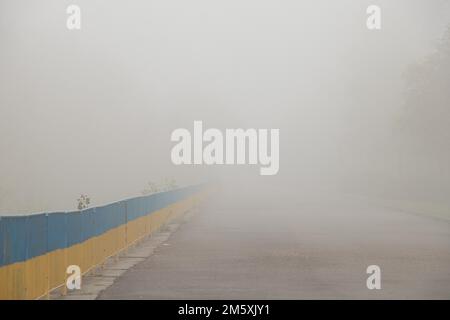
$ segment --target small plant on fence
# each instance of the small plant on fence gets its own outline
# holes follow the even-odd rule
[[[169,191],[177,188],[178,186],[175,179],[171,178],[164,178],[162,182],[158,183],[157,183],[150,181],[147,183],[147,187],[141,192],[144,195],[150,195],[156,193],[165,191]]]
[[[91,201],[89,196],[84,194],[81,194],[80,198],[77,199],[78,204],[77,208],[79,209],[77,210],[83,210],[88,208],[90,204]]]

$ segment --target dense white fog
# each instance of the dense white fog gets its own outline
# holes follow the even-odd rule
[[[449,206],[450,179],[448,141],[450,129],[449,97],[450,71],[450,3],[444,0],[360,1],[235,0],[67,1],[44,1],[0,0],[0,211],[5,214],[75,209],[80,194],[88,194],[95,205],[139,195],[149,181],[158,182],[166,178],[174,178],[180,186],[218,178],[232,189],[255,203],[272,195],[291,201],[303,195],[341,192],[408,203],[429,203],[434,210]],[[259,128],[280,130],[280,166],[277,176],[260,176],[258,165],[228,166],[174,165],[170,159],[172,131],[178,128],[192,130],[194,120],[201,120],[206,128]],[[382,30],[371,31],[366,28],[366,7],[376,1],[382,10]],[[82,30],[69,31],[66,27],[66,7],[74,2],[82,9]]]

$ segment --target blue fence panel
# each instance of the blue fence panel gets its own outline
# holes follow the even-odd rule
[[[124,223],[125,222],[124,219],[123,203],[121,202],[117,202],[112,204],[113,218],[113,226],[114,228],[118,227]]]
[[[75,212],[71,212],[67,213],[67,245],[70,246],[80,243],[83,241],[82,234],[82,216],[81,212],[77,211],[73,211]]]
[[[112,230],[110,229],[114,228],[114,215],[113,206],[111,205],[106,205],[104,208],[104,213],[105,227],[105,231]]]
[[[28,215],[27,224],[27,254],[26,259],[30,259],[44,254],[47,252],[47,214]]]
[[[120,225],[127,223],[127,202],[125,201],[121,201],[120,204],[120,212],[119,217]]]
[[[141,217],[147,214],[145,207],[145,197],[140,197],[138,202],[139,204],[139,210],[138,208],[139,212],[138,213],[139,217]]]
[[[111,228],[115,228],[119,226],[120,216],[120,204],[118,203],[114,203],[109,206],[108,210],[110,210],[110,217]]]
[[[100,235],[106,231],[107,230],[106,223],[107,223],[106,220],[105,207],[97,207],[95,213],[95,233],[96,235]]]
[[[157,210],[157,206],[155,202],[155,195],[150,195],[145,198],[146,206],[146,212],[149,213],[153,212]]]
[[[84,241],[96,236],[96,208],[90,208],[92,209],[88,209],[81,211],[81,220],[82,240]]]
[[[102,207],[99,207],[95,208],[95,218],[94,216],[95,222],[95,235],[97,236],[102,234],[105,230],[104,212],[104,208]]]
[[[6,264],[5,259],[5,252],[6,248],[5,243],[5,232],[6,228],[5,224],[7,223],[2,222],[2,217],[0,217],[0,266],[2,266]]]
[[[62,249],[67,247],[67,214],[64,212],[57,212],[48,214],[47,221],[48,226],[47,228],[48,232],[47,237],[47,241],[48,251],[54,251],[52,250]]]
[[[135,198],[127,200],[128,210],[128,221],[134,220],[135,219],[139,217],[139,198]]]
[[[152,203],[152,212],[161,209],[161,202],[160,197],[161,199],[161,194],[159,193],[155,194],[154,194],[150,196],[149,195],[148,201],[151,201]]]
[[[1,222],[3,242],[3,260],[4,264],[11,264],[16,262],[25,261],[27,252],[27,216],[16,216],[14,217],[2,217]]]

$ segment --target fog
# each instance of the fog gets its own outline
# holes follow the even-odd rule
[[[443,0],[353,1],[239,0],[101,1],[97,0],[45,1],[0,0],[0,212],[6,214],[75,209],[80,193],[89,194],[93,206],[139,195],[149,181],[156,182],[173,177],[179,186],[214,180],[222,181],[222,190],[231,190],[230,198],[238,207],[240,198],[250,205],[260,205],[262,200],[294,205],[299,199],[341,193],[408,203],[429,203],[433,209],[449,206],[450,180],[448,143],[449,131],[449,50],[450,2]],[[172,131],[178,128],[192,129],[194,120],[201,120],[206,128],[280,128],[280,170],[276,176],[259,176],[259,165],[226,166],[174,165],[170,159]],[[428,61],[438,50],[443,57],[433,80],[410,72]],[[373,31],[366,28],[366,7],[371,4],[380,5],[382,12],[382,29]],[[66,9],[72,3],[81,7],[81,30],[68,31]],[[421,91],[422,83],[440,83],[428,100],[415,99],[414,94]],[[425,100],[425,108],[410,105]],[[429,128],[438,128],[436,136]]]

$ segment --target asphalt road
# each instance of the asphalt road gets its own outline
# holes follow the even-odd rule
[[[302,202],[293,207],[237,205],[231,207],[228,201],[212,202],[203,206],[199,212],[183,225],[148,258],[127,271],[100,295],[98,299],[293,299],[318,298],[365,299],[394,298],[401,299],[424,298],[450,299],[450,222],[396,211],[350,199],[336,199],[325,202],[316,199]],[[381,290],[369,290],[366,286],[366,268],[370,265],[378,265],[381,269]]]

